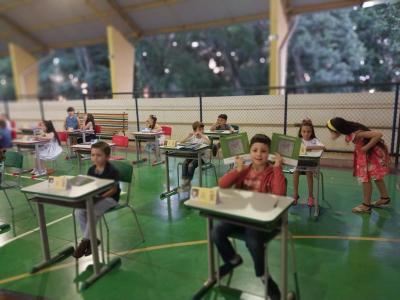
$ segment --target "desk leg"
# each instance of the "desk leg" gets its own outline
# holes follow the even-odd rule
[[[39,156],[39,144],[37,143],[35,143],[35,164],[36,164],[35,166],[36,170],[40,171],[39,170],[40,161]]]
[[[287,299],[287,288],[288,256],[288,211],[286,211],[282,216],[282,225],[281,236],[282,234],[281,243],[281,291],[282,299],[285,300]]]
[[[78,161],[77,159],[78,165],[79,174],[83,173],[82,172],[82,154],[77,151],[76,154],[78,157]]]
[[[45,261],[49,261],[50,259],[50,254],[48,238],[47,231],[44,208],[43,204],[39,203],[37,203],[38,217],[39,226],[40,230],[40,234],[42,245],[43,257]]]
[[[83,133],[82,134],[82,139],[83,143],[86,143],[86,136],[85,132]]]
[[[316,171],[317,181],[317,196],[315,200],[315,203],[314,216],[317,217],[319,216],[319,208],[320,190],[320,171],[319,166]]]
[[[47,231],[45,216],[44,207],[42,203],[37,203],[38,217],[39,226],[40,230],[40,235],[42,244],[42,248],[44,261],[37,265],[32,268],[31,273],[34,273],[45,268],[49,266],[70,256],[73,252],[74,248],[72,247],[68,247],[60,252],[55,256],[51,258],[50,252]]]
[[[90,236],[92,255],[94,271],[94,274],[85,281],[82,285],[82,290],[87,288],[103,275],[110,271],[121,263],[121,258],[117,257],[111,260],[108,264],[103,267],[101,267],[99,260],[99,256],[97,243],[96,228],[96,223],[94,211],[94,206],[93,199],[91,196],[86,202],[87,217],[90,230]]]
[[[141,151],[140,147],[140,143],[137,136],[135,136],[135,140],[136,154],[136,163],[135,161],[132,163],[137,164],[138,164],[143,161],[141,159],[141,155],[140,151]]]
[[[208,279],[199,290],[193,297],[193,299],[202,299],[202,298],[215,284],[217,282],[215,274],[215,263],[214,248],[211,236],[213,225],[213,220],[211,217],[207,217],[207,230],[208,252]]]
[[[94,270],[94,272],[97,276],[100,272],[100,265],[99,260],[97,243],[96,228],[96,222],[94,210],[93,198],[91,198],[87,200],[86,205],[86,211],[90,234],[91,247],[93,260]]]
[[[202,166],[202,152],[200,151],[198,152],[198,156],[197,160],[198,159],[199,175],[199,184],[201,188],[202,186],[203,173]]]

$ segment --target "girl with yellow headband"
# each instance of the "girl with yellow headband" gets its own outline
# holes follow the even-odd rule
[[[388,205],[391,201],[383,179],[385,175],[389,173],[389,164],[390,160],[387,148],[382,138],[383,134],[378,131],[374,131],[359,123],[348,121],[342,118],[337,117],[328,120],[327,127],[331,133],[332,139],[337,139],[341,134],[346,135],[346,141],[354,143],[355,147],[354,152],[353,175],[357,177],[363,186],[363,202],[359,205],[353,208],[351,212],[358,213],[371,213],[371,207],[380,207]],[[376,181],[375,182],[380,194],[380,199],[371,203],[372,187],[372,181]]]

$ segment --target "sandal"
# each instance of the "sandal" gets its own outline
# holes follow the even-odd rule
[[[371,205],[374,207],[384,207],[390,204],[391,200],[391,198],[389,197],[380,197],[380,199],[376,201],[374,201]]]
[[[366,213],[370,214],[372,210],[371,209],[372,205],[367,204],[363,203],[353,208],[352,211],[354,213]]]

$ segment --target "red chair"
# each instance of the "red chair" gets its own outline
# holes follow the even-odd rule
[[[57,132],[60,142],[64,142],[66,143],[68,139],[68,136],[67,132],[63,131],[61,132]]]
[[[16,121],[12,120],[10,120],[11,130],[11,135],[12,139],[16,139],[17,137]]]
[[[100,135],[102,131],[102,127],[99,125],[95,125],[94,129],[94,133],[96,134],[98,139],[100,139]]]
[[[163,133],[166,137],[171,138],[172,134],[172,127],[168,126],[161,126],[162,130]]]
[[[114,143],[116,148],[123,150],[125,152],[125,156],[112,156],[111,155],[110,160],[123,160],[127,159],[128,149],[129,143],[129,139],[127,136],[115,135],[112,138],[112,143]]]

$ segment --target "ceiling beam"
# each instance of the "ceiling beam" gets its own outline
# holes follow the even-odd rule
[[[320,3],[303,5],[295,7],[292,5],[289,9],[288,13],[292,15],[295,15],[305,13],[320,11],[336,9],[343,8],[355,5],[355,6],[359,6],[366,1],[360,0],[340,0],[338,1],[333,1]]]
[[[41,51],[48,51],[48,46],[43,42],[26,29],[21,26],[17,23],[6,16],[1,14],[0,15],[0,20],[7,24],[12,30],[16,32],[21,36],[29,40],[41,49]]]
[[[107,0],[108,3],[115,12],[126,24],[131,30],[132,31],[132,35],[136,38],[140,37],[141,33],[141,29],[139,27],[124,10],[115,0]]]
[[[171,5],[178,4],[178,3],[186,1],[187,0],[153,0],[155,1],[144,2],[146,3],[131,4],[123,6],[124,11],[129,11],[131,12],[149,9],[152,9],[160,7],[167,5]]]
[[[261,20],[268,20],[269,16],[268,10],[263,13],[253,15],[243,16],[231,18],[216,20],[205,22],[188,24],[177,26],[159,28],[152,30],[143,32],[143,35],[146,36],[161,34],[166,33],[187,31],[194,30],[198,30],[205,29],[213,27],[218,27],[227,26],[235,24],[254,21]]]

